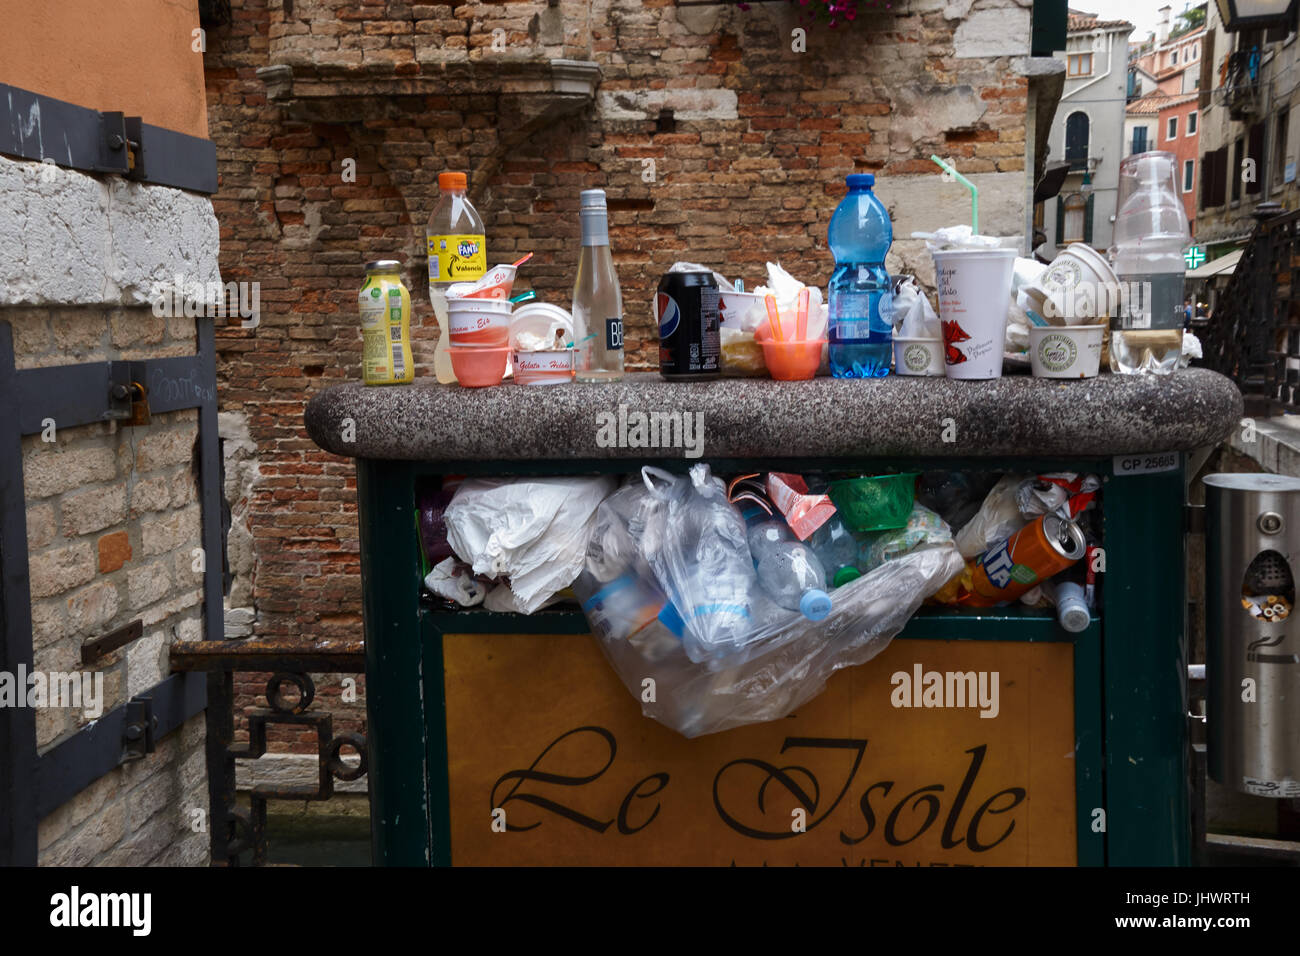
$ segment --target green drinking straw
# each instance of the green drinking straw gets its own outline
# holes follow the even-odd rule
[[[946,172],[950,174],[971,192],[972,217],[972,232],[978,233],[978,191],[976,186],[960,173],[952,165],[935,155],[929,157]]]

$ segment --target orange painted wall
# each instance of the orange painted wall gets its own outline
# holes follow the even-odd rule
[[[1195,236],[1194,223],[1201,171],[1198,153],[1199,133],[1199,104],[1196,97],[1191,97],[1187,101],[1162,109],[1158,115],[1158,120],[1156,144],[1150,148],[1171,152],[1177,157],[1178,182],[1179,194]],[[1193,178],[1191,192],[1182,192],[1184,165],[1185,161],[1193,161]],[[1193,113],[1198,113],[1198,131],[1190,136],[1186,135],[1189,116]],[[1177,117],[1177,134],[1173,140],[1167,138],[1168,122],[1171,117]]]
[[[192,31],[199,27],[197,0],[0,0],[0,82],[98,110],[117,110],[142,117],[147,123],[206,138],[207,124],[202,54],[192,50]]]

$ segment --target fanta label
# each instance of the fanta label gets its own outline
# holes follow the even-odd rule
[[[481,235],[427,235],[427,247],[430,282],[448,282],[471,281],[481,278],[487,270],[485,236]]]
[[[1004,541],[988,552],[981,558],[980,562],[991,583],[999,589],[1005,589],[1010,583],[1014,564],[1007,547],[1008,542]]]

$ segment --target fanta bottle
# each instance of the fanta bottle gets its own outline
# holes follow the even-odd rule
[[[456,381],[447,351],[449,328],[445,289],[455,282],[478,280],[487,270],[484,222],[466,197],[467,179],[465,173],[447,172],[438,175],[440,196],[427,224],[427,244],[430,297],[441,330],[435,353],[435,374],[439,383],[448,384]]]

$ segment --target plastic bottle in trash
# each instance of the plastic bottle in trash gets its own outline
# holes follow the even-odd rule
[[[831,609],[831,599],[824,589],[826,581],[826,573],[815,553],[805,544],[795,541],[761,539],[756,553],[758,582],[773,600],[784,608],[800,611],[807,619],[815,621],[825,618]]]
[[[430,297],[441,330],[435,353],[435,375],[439,383],[450,384],[456,381],[447,350],[449,333],[446,288],[456,282],[477,280],[487,272],[485,233],[483,220],[466,197],[467,176],[459,172],[445,172],[438,175],[440,195],[427,224],[427,244]]]
[[[1086,630],[1092,618],[1084,594],[1083,586],[1075,581],[1066,580],[1056,584],[1056,604],[1058,621],[1063,629],[1070,633],[1079,633]]]
[[[827,586],[838,587],[860,576],[859,561],[860,543],[838,516],[832,516],[808,538],[808,542],[826,570]]]
[[[829,286],[829,364],[833,376],[839,378],[883,377],[889,373],[892,350],[892,285],[884,264],[886,255],[892,243],[892,227],[888,211],[872,191],[874,175],[856,174],[847,176],[848,193],[836,208],[829,225],[828,242],[836,262]]]
[[[1120,193],[1123,199],[1115,220],[1115,270],[1121,286],[1119,307],[1111,320],[1110,369],[1117,373],[1168,375],[1176,369],[1181,355],[1184,323],[1183,298],[1185,270],[1184,249],[1189,241],[1188,223],[1182,200],[1176,190],[1176,156],[1166,152],[1144,152],[1125,159],[1120,166]]]

